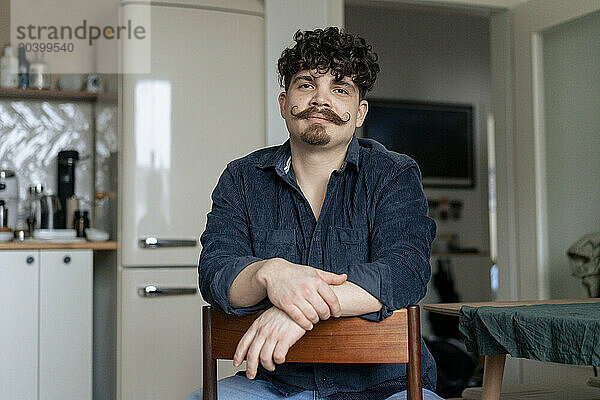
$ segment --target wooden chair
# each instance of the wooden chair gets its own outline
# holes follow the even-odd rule
[[[396,311],[388,318],[380,322],[373,322],[357,317],[333,318],[318,323],[291,347],[286,357],[286,362],[331,363],[407,363],[408,393],[408,400],[422,400],[420,313],[419,306],[409,306],[408,308]],[[214,309],[209,306],[203,306],[203,400],[217,400],[217,359],[233,359],[238,342],[260,313],[244,317],[235,317]]]

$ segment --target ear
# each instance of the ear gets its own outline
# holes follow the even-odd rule
[[[284,91],[285,92],[281,92],[278,97],[278,101],[280,106],[280,113],[283,119],[284,118],[285,120],[285,110],[286,96],[286,92]]]
[[[361,100],[363,101],[360,101],[356,118],[356,126],[357,128],[362,126],[368,111],[368,102],[365,100]]]

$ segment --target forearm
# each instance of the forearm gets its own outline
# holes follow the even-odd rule
[[[340,304],[342,313],[342,317],[354,316],[366,314],[379,311],[382,307],[382,303],[368,292],[359,286],[351,282],[347,281],[340,285],[330,285],[333,291],[336,295]]]
[[[301,327],[306,330],[310,330],[320,319],[328,319],[331,315],[340,317],[340,305],[337,297],[329,285],[339,285],[346,281],[346,274],[340,275],[303,265],[293,263],[277,257],[266,260],[260,260],[248,265],[238,273],[229,288],[228,304],[233,310],[250,308],[254,306],[261,307],[270,303],[284,312]]]
[[[235,308],[248,307],[255,305],[265,298],[267,294],[266,286],[258,279],[258,273],[269,260],[260,260],[249,265],[240,272],[231,285],[229,292],[229,298],[231,306]]]

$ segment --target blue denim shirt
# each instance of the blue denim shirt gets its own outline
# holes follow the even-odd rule
[[[358,285],[380,300],[383,305],[380,311],[362,316],[378,322],[391,315],[392,311],[418,302],[423,298],[431,274],[429,261],[431,245],[436,230],[435,223],[428,216],[428,205],[422,189],[420,172],[415,161],[407,156],[390,151],[374,140],[352,137],[343,165],[331,174],[321,212],[317,222],[308,201],[297,184],[292,165],[289,140],[282,145],[261,149],[228,164],[212,194],[213,205],[201,238],[202,248],[199,264],[199,282],[202,295],[206,301],[230,314],[245,315],[270,307],[271,303],[266,299],[252,307],[234,308],[229,304],[229,289],[236,276],[249,264],[274,257],[340,274],[346,273],[349,281]],[[287,395],[303,390],[318,391],[319,395],[333,399],[383,399],[406,388],[406,370],[404,364],[323,364],[283,363],[272,373],[259,366],[257,378],[270,380],[278,390]],[[435,362],[422,342],[423,386],[435,391],[436,378]]]

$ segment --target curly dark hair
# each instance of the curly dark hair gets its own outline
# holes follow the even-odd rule
[[[380,70],[377,62],[378,57],[376,53],[372,51],[372,46],[367,44],[365,40],[358,35],[349,34],[335,27],[329,27],[325,29],[317,29],[313,31],[297,31],[294,35],[295,45],[284,50],[278,61],[279,84],[287,91],[289,88],[291,77],[299,71],[316,69],[321,73],[326,73],[331,70],[337,81],[349,76],[359,89],[360,99],[364,98],[365,94],[373,88],[377,74]]]

